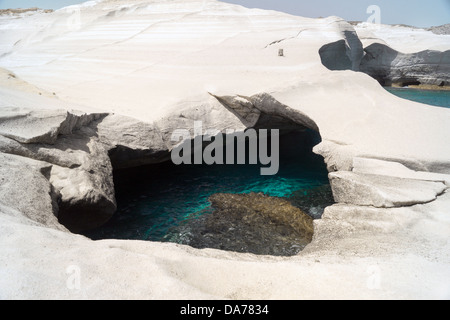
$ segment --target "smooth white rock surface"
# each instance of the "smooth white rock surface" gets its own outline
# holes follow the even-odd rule
[[[206,119],[208,124],[220,130],[241,123],[209,93],[219,96],[252,96],[262,93],[270,94],[279,103],[308,116],[319,128],[323,141],[315,150],[323,155],[330,170],[352,170],[355,157],[373,158],[406,164],[412,170],[444,174],[450,174],[450,111],[403,100],[384,91],[375,80],[364,74],[351,71],[332,72],[322,65],[318,51],[325,44],[348,39],[344,36],[349,27],[341,18],[307,19],[270,11],[252,10],[211,0],[165,1],[126,1],[103,0],[59,10],[50,14],[38,14],[16,19],[1,17],[0,22],[0,66],[6,70],[0,80],[0,114],[10,107],[41,109],[94,110],[128,116],[150,124],[163,124],[164,137],[178,124],[189,127],[195,119]],[[79,299],[115,298],[160,299],[322,299],[448,299],[450,295],[449,219],[450,197],[447,190],[434,201],[405,208],[379,209],[340,204],[327,209],[322,220],[316,221],[314,241],[299,255],[292,258],[263,257],[208,250],[196,250],[178,245],[131,241],[101,241],[97,242],[49,227],[46,223],[32,220],[10,203],[0,203],[0,298]],[[383,39],[396,42],[397,49],[417,51],[419,45],[410,48],[407,38],[392,29],[392,37]],[[72,287],[69,281],[73,267],[81,273],[80,289]],[[434,35],[424,49],[442,47]],[[278,57],[278,49],[284,49],[285,57]]]
[[[449,186],[450,186],[450,175],[446,174],[441,174],[429,172],[417,171],[412,170],[408,168],[404,165],[400,163],[373,159],[362,158],[354,157],[353,160],[353,167],[352,171],[356,173],[371,174],[385,176],[419,180],[426,181],[431,181],[442,182]]]
[[[329,178],[335,199],[337,203],[351,204],[363,206],[371,206],[379,208],[387,208],[407,206],[426,203],[436,200],[447,188],[445,184],[441,182],[422,181],[411,179],[400,178],[389,176],[382,176],[371,174],[364,174],[345,171],[340,172],[333,172],[329,174]]]
[[[366,47],[375,42],[387,45],[396,50],[403,53],[413,53],[428,50],[446,51],[450,49],[450,35],[436,34],[429,30],[418,28],[405,26],[378,24],[364,22],[356,25],[355,29],[365,48]]]

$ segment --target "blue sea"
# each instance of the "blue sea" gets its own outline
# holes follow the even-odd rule
[[[426,104],[439,107],[450,108],[450,91],[448,90],[437,91],[433,90],[426,90],[403,88],[396,88],[386,87],[385,89],[389,92],[401,98]]]

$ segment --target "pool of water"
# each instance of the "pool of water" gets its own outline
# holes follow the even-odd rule
[[[263,193],[267,195],[287,199],[295,206],[302,209],[313,218],[320,218],[325,207],[334,202],[328,180],[328,174],[323,158],[312,153],[312,147],[320,142],[320,135],[311,131],[306,134],[293,133],[285,135],[280,139],[280,170],[276,176],[260,176],[260,165],[175,165],[170,162],[126,170],[116,171],[114,176],[118,206],[117,214],[104,227],[84,234],[93,239],[128,239],[173,242],[189,245],[189,234],[193,230],[188,225],[201,223],[201,217],[212,212],[209,196],[218,193]]]
[[[450,108],[450,91],[448,90],[437,91],[433,90],[425,90],[405,88],[398,88],[386,87],[385,89],[389,92],[397,96],[405,99],[422,103],[434,106],[441,107]]]

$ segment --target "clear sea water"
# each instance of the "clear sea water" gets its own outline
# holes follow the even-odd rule
[[[450,91],[448,90],[437,91],[433,90],[426,90],[403,88],[396,88],[386,87],[385,89],[389,92],[399,97],[409,100],[423,103],[434,106],[441,107],[450,108]]]
[[[320,218],[324,208],[333,202],[327,171],[323,158],[312,153],[312,147],[321,141],[319,135],[310,131],[307,135],[289,134],[280,139],[280,170],[276,176],[260,176],[260,165],[175,165],[171,162],[115,172],[115,181],[118,206],[118,212],[108,224],[97,230],[85,234],[93,239],[130,239],[141,240],[183,242],[177,227],[191,220],[195,221],[200,216],[211,212],[209,197],[216,193],[249,193],[254,192],[287,199],[315,218]]]

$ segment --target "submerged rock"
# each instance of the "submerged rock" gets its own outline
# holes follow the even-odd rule
[[[325,185],[321,186],[310,189],[306,189],[298,190],[292,193],[288,199],[291,204],[296,207],[299,208],[310,216],[315,220],[321,218],[326,208],[331,205],[336,204],[335,203],[331,187],[328,183]]]
[[[261,194],[253,193],[249,194],[214,194],[210,198],[213,209],[212,213],[204,215],[197,219],[192,219],[187,221],[179,227],[179,239],[171,239],[200,249],[207,248],[212,248],[231,251],[264,255],[291,256],[296,254],[312,241],[313,233],[313,219],[308,215],[284,199],[268,196]]]
[[[250,194],[216,194],[210,197],[211,202],[213,207],[218,210],[231,215],[241,215],[244,220],[249,220],[258,215],[271,220],[272,223],[291,227],[297,233],[305,235],[306,238],[311,238],[313,233],[312,218],[299,209],[291,205],[289,202],[279,198],[271,197],[261,194],[252,193]]]

